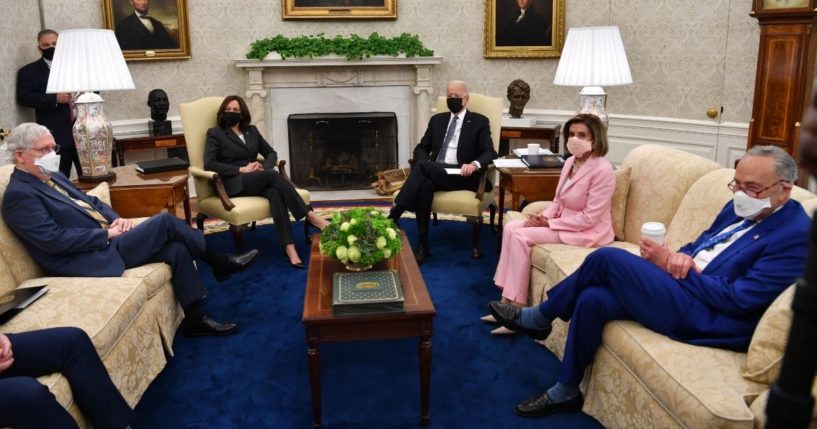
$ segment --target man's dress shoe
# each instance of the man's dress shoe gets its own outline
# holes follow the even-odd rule
[[[551,329],[550,325],[544,329],[534,329],[523,327],[518,324],[521,313],[521,308],[505,303],[498,301],[491,301],[488,306],[489,310],[499,324],[513,331],[522,332],[537,340],[544,340],[549,336]]]
[[[245,253],[238,255],[232,255],[227,257],[227,261],[224,266],[218,269],[214,268],[213,272],[215,278],[219,283],[227,279],[233,274],[247,268],[259,254],[259,252],[256,248]]]
[[[201,320],[186,325],[184,329],[184,334],[189,337],[196,336],[224,336],[234,334],[238,329],[237,324],[231,323],[219,322],[210,318],[209,316],[202,316]]]
[[[580,412],[583,405],[583,397],[580,393],[575,397],[565,402],[557,403],[552,403],[546,392],[525,400],[521,402],[514,408],[514,412],[518,415],[524,417],[529,417],[533,418],[542,417],[555,413],[562,412]]]

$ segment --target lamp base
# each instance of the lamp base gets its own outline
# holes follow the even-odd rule
[[[81,166],[79,174],[79,180],[85,182],[99,182],[112,179],[114,175],[111,170],[112,166],[113,135],[111,126],[104,115],[103,110],[104,100],[97,94],[91,92],[80,95],[76,100],[77,116],[72,129],[77,153]]]
[[[606,100],[607,94],[602,87],[594,86],[589,87],[583,87],[580,93],[580,105],[577,113],[581,114],[586,113],[593,114],[600,118],[606,129],[608,126],[608,115],[606,111]]]
[[[76,179],[81,182],[90,183],[95,183],[106,182],[114,180],[116,176],[115,172],[112,171],[108,174],[96,176],[85,176],[81,175]]]

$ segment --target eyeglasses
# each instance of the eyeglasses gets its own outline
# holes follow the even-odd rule
[[[733,193],[734,193],[740,190],[744,192],[748,196],[753,198],[757,198],[762,193],[778,184],[788,182],[784,180],[779,180],[775,182],[770,185],[760,189],[755,185],[743,185],[739,183],[736,179],[734,179],[726,185]]]
[[[54,144],[56,145],[43,147],[38,149],[32,148],[28,149],[33,153],[42,156],[46,155],[52,151],[52,150],[55,152],[59,152],[60,148],[60,145]]]

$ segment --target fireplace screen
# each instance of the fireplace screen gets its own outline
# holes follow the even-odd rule
[[[288,124],[290,159],[290,172],[293,182],[299,187],[310,190],[317,191],[368,189],[375,178],[376,172],[383,170],[397,168],[397,126],[396,115],[391,112],[363,113],[292,114],[288,118]]]

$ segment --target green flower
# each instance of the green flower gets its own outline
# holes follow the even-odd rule
[[[353,262],[357,262],[361,259],[361,254],[360,249],[356,246],[352,246],[348,249],[348,253],[349,259]]]
[[[352,226],[357,224],[357,219],[353,218],[348,222],[350,226],[351,224]]]
[[[385,237],[381,236],[378,236],[376,240],[376,246],[378,249],[382,249],[387,246],[387,241]]]
[[[353,235],[349,235],[348,237],[347,235],[347,241],[349,245],[353,245],[357,240],[357,237]]]
[[[391,257],[391,253],[392,253],[390,249],[386,248],[387,249],[383,249],[383,251],[382,251],[385,258],[387,258]]]
[[[389,238],[393,240],[394,239],[397,237],[397,233],[393,228],[389,227],[387,228],[386,229],[386,233],[388,234]]]
[[[345,262],[348,258],[348,250],[346,246],[341,245],[337,248],[335,252],[335,256],[340,260],[344,261]]]
[[[340,230],[345,232],[346,231],[348,230],[350,226],[350,222],[343,222],[340,226]]]

